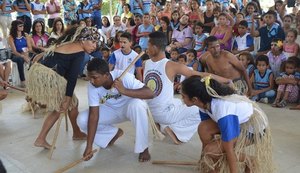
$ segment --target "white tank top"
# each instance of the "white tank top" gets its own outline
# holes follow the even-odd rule
[[[173,100],[174,91],[173,87],[173,83],[168,77],[166,73],[166,65],[169,60],[165,58],[159,61],[155,62],[154,62],[150,59],[146,61],[145,65],[144,74],[144,83],[155,93],[155,97],[153,99],[147,100],[150,109],[153,115],[154,114],[158,114],[162,113],[165,109],[169,107],[170,104],[173,104],[174,98]]]

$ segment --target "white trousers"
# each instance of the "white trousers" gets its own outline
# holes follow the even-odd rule
[[[162,130],[163,132],[166,127],[170,127],[177,137],[181,142],[185,142],[189,141],[197,130],[198,126],[201,121],[199,113],[199,109],[195,106],[188,107],[179,99],[175,98],[171,104],[170,103],[168,107],[161,111],[154,111],[158,113],[152,113],[154,118],[155,122],[159,123],[161,127],[161,132]]]
[[[100,105],[99,112],[99,118],[98,125],[94,140],[94,143],[102,148],[106,148],[108,144],[113,138],[116,134],[119,129],[112,124],[120,123],[126,121],[131,121],[134,127],[136,132],[135,146],[134,153],[142,153],[148,146],[148,129],[147,104],[143,101],[139,99],[130,99],[125,106],[120,108],[116,110],[106,105]],[[87,134],[89,111],[87,110],[80,113],[77,119],[77,123],[82,131]]]

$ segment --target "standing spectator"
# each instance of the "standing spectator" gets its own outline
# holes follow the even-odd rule
[[[214,4],[212,0],[207,0],[206,3],[206,10],[203,14],[203,17],[199,18],[203,21],[201,21],[204,25],[204,31],[202,32],[206,33],[210,33],[214,25],[214,14],[213,10],[214,8]]]
[[[40,0],[36,0],[33,2],[31,2],[31,11],[33,15],[33,19],[34,21],[38,19],[39,20],[43,20],[41,21],[45,22],[45,16],[47,13],[47,11],[45,7],[44,3],[41,3]]]
[[[51,28],[53,27],[53,24],[56,17],[57,19],[60,15],[60,6],[59,2],[58,2],[55,0],[49,0],[46,4],[47,13],[49,14],[48,19],[48,27]]]
[[[140,37],[139,44],[141,47],[143,51],[147,49],[148,47],[148,43],[149,39],[148,35],[153,32],[154,32],[154,26],[150,24],[150,15],[147,13],[145,13],[143,17],[143,24],[138,27],[138,31],[137,36]]]
[[[148,13],[149,15],[150,9],[151,0],[142,0],[143,5],[142,10],[143,8],[143,12],[144,14]]]
[[[11,18],[11,13],[14,12],[13,5],[11,0],[0,0],[0,28],[2,31],[4,39],[3,37],[2,41],[5,47],[8,48],[8,44],[6,39],[8,38],[8,33],[10,25],[11,27],[12,16]]]
[[[31,29],[32,23],[30,11],[31,10],[30,1],[31,0],[16,0],[13,2],[13,6],[14,8],[17,12],[17,19],[19,19],[23,21],[24,23],[24,32],[25,32],[29,34]]]
[[[101,20],[101,12],[102,4],[102,0],[91,0],[92,6],[93,6],[93,10],[92,17],[94,25],[96,25],[97,29],[101,29],[102,25]]]
[[[119,3],[117,3],[116,8],[115,14],[113,15],[121,16],[121,15],[124,11],[123,12],[123,7],[126,3],[126,0],[119,0]]]
[[[133,29],[132,30],[132,34],[131,32],[132,36],[132,40],[133,44],[134,45],[139,43],[139,37],[137,36],[138,28],[142,23],[142,15],[140,14],[136,14],[134,17],[134,21],[135,25]]]
[[[132,8],[131,12],[134,14],[138,14],[143,15],[143,5],[142,0],[130,0],[130,3],[129,3]]]
[[[29,56],[29,52],[33,51],[32,50],[31,44],[31,40],[30,36],[26,33],[24,31],[24,22],[20,20],[16,20],[12,22],[10,31],[10,35],[8,39],[10,47],[12,50],[12,58],[11,58],[13,62],[17,63],[17,65],[21,82],[21,87],[25,87],[25,81],[24,66],[24,62],[29,63],[30,59]]]
[[[32,29],[32,48],[35,53],[40,53],[45,51],[45,46],[46,48],[47,44],[49,37],[46,33],[45,30],[45,25],[43,21],[37,20],[35,21],[34,21]]]
[[[276,13],[275,11],[269,10],[264,16],[263,18],[266,25],[256,30],[255,29],[254,25],[252,25],[251,30],[251,34],[253,37],[257,37],[260,36],[260,48],[257,53],[257,55],[259,55],[266,54],[271,48],[271,43],[274,38],[277,38],[283,40],[285,39],[285,35],[283,30],[279,24],[275,23],[277,14]],[[254,22],[254,18],[252,18],[252,22]]]
[[[79,20],[86,19],[84,18],[89,18],[91,17],[92,9],[92,4],[87,1],[89,0],[82,0],[78,6],[78,16]]]
[[[55,19],[53,23],[53,28],[52,32],[50,36],[52,38],[58,39],[64,32],[64,24],[61,18],[59,17]]]
[[[65,0],[63,1],[64,13],[64,21],[67,26],[70,26],[72,21],[73,21],[77,20],[76,13],[76,6],[77,8],[75,1],[73,0]]]

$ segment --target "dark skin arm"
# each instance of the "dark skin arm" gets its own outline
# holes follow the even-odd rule
[[[143,99],[150,99],[154,98],[154,93],[146,86],[141,87],[143,88],[135,89],[128,89],[124,87],[122,81],[120,79],[116,79],[114,82],[113,87],[117,89],[118,90],[120,94],[125,95],[129,97]]]
[[[229,166],[230,170],[231,173],[238,173],[238,168],[237,161],[238,161],[235,154],[234,150],[234,146],[236,142],[237,139],[236,138],[228,142],[221,141],[221,144],[225,152]]]
[[[96,132],[99,119],[99,106],[95,106],[93,107],[89,107],[89,111],[88,126],[87,143],[86,148],[83,155],[84,157],[88,155],[92,152],[94,139],[95,138],[95,134]],[[90,155],[89,157],[85,159],[85,161],[90,160],[93,156],[94,155]]]

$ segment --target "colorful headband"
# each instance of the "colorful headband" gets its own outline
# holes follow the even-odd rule
[[[100,39],[100,34],[97,30],[97,28],[93,27],[86,27],[82,29],[80,35],[79,35],[77,40],[84,41],[88,40],[99,41]]]
[[[205,86],[206,88],[210,86],[210,83],[211,75],[207,75],[209,76],[205,76],[205,77],[201,79],[202,80],[200,81],[205,83]]]

